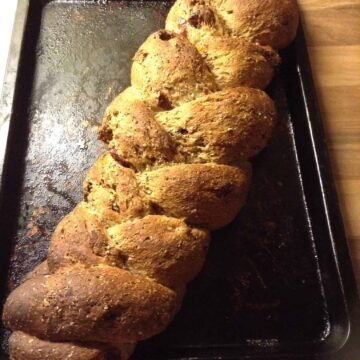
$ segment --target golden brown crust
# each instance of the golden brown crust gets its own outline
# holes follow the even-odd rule
[[[42,340],[19,331],[15,331],[11,336],[9,340],[9,344],[11,355],[10,360],[92,360],[125,360],[129,357],[122,357],[113,350],[102,348],[101,346],[70,343],[56,343]]]
[[[169,12],[166,22],[166,28],[172,31],[181,33],[187,36],[190,42],[196,46],[205,38],[209,36],[212,38],[221,37],[227,34],[233,36],[238,36],[247,41],[264,45],[270,46],[275,49],[280,49],[289,45],[294,39],[296,35],[299,21],[299,14],[296,0],[284,0],[280,1],[266,0],[177,0]]]
[[[174,140],[183,161],[188,162],[231,164],[236,164],[255,155],[265,147],[272,133],[276,120],[276,111],[272,100],[263,91],[249,88],[234,88],[217,92],[182,105],[171,111],[158,113],[156,118],[170,134]]]
[[[86,265],[93,265],[110,263],[112,265],[119,266],[122,258],[107,262],[105,257],[107,253],[108,239],[105,229],[95,215],[88,209],[84,203],[79,203],[74,210],[63,218],[54,231],[51,241],[49,249],[47,262],[52,273],[63,267],[70,266],[78,263]]]
[[[132,167],[137,170],[142,170],[149,166],[159,163],[168,162],[172,161],[175,155],[175,148],[171,139],[165,130],[158,124],[154,118],[154,114],[143,101],[138,98],[133,88],[128,88],[117,97],[109,106],[106,111],[100,131],[100,138],[109,144],[109,147],[114,153],[118,159],[122,159]]]
[[[22,278],[22,282],[23,282],[31,278],[42,276],[50,274],[50,273],[47,260],[44,261],[36,266],[36,267]]]
[[[271,80],[273,75],[274,69],[278,64],[280,59],[276,52],[269,46],[265,47],[249,42],[250,38],[237,36],[225,23],[223,19],[218,15],[218,10],[216,6],[214,7],[210,0],[177,0],[169,12],[166,22],[166,28],[170,30],[181,34],[187,38],[197,49],[210,69],[214,76],[216,84],[219,89],[240,86],[246,86],[258,88],[265,88]],[[236,9],[244,5],[235,4]],[[221,5],[217,4],[220,9]]]
[[[222,18],[226,27],[230,30],[231,34],[240,36],[249,41],[255,42],[264,45],[268,45],[276,49],[280,49],[289,45],[295,38],[298,26],[299,18],[298,9],[296,0],[283,0],[279,1],[269,0],[210,0],[212,4]]]
[[[166,23],[165,28],[171,31],[182,34],[184,36],[193,44],[197,47],[198,43],[202,41],[204,37],[211,37],[209,38],[221,37],[229,33],[223,21],[219,16],[216,9],[211,5],[209,0],[182,0],[180,1],[176,1],[170,10],[166,19]]]
[[[237,36],[227,36],[217,37],[205,36],[195,45],[214,75],[216,83],[219,89],[223,89],[240,86],[245,86],[263,89],[267,87],[273,76],[275,67],[280,63],[280,59],[277,53],[271,47],[266,47],[251,43]]]
[[[210,229],[215,229],[224,226],[230,222],[243,205],[247,194],[251,171],[248,162],[236,167],[213,164],[182,164],[162,167],[151,171],[145,171],[136,175],[136,181],[133,173],[131,177],[132,186],[137,189],[139,208],[144,209],[145,203],[149,213],[153,212],[177,218],[183,218],[191,224]],[[113,213],[112,207],[119,204],[115,196],[118,189],[114,190],[114,197],[110,200],[102,194],[93,192],[103,187],[93,185],[104,183],[111,187],[112,181],[116,179],[120,182],[123,171],[122,166],[111,160],[111,156],[107,155],[98,160],[90,171],[85,184],[91,179],[91,189],[87,197],[89,202],[95,202],[94,197],[98,196],[96,204],[97,210],[106,209],[108,213]],[[104,226],[108,227],[116,224],[116,222],[105,222]],[[119,211],[119,222],[126,220]],[[111,172],[107,169],[110,161],[112,168]],[[124,202],[129,202],[129,198],[125,198]]]
[[[6,326],[14,330],[18,330],[56,342],[76,341],[99,342],[110,344],[121,348],[121,344],[134,342],[154,335],[165,328],[178,309],[178,299],[176,293],[165,287],[143,277],[115,267],[101,266],[85,268],[79,266],[65,268],[51,275],[30,279],[12,292],[8,298],[4,308],[3,320]]]
[[[118,138],[114,138],[110,147],[121,148],[122,153],[137,153],[137,157],[127,157],[131,167],[138,171],[149,169],[168,163],[205,163],[210,162],[226,164],[236,164],[240,161],[252,157],[265,147],[275,124],[276,113],[274,104],[267,94],[259,90],[241,87],[237,87],[213,93],[181,105],[172,110],[155,113],[147,109],[148,121],[155,123],[166,134],[168,141],[171,145],[171,156],[167,156],[167,159],[158,155],[158,151],[152,144],[157,141],[161,142],[161,137],[155,137],[150,141],[146,143],[142,137],[132,137],[131,141],[123,141]],[[111,134],[119,132],[126,134],[128,130],[127,123],[136,119],[133,123],[133,132],[138,133],[144,132],[144,121],[139,121],[136,116],[137,106],[135,102],[130,105],[121,101],[111,106],[121,119],[108,121],[105,117],[103,128],[105,125]],[[166,150],[164,154],[170,154]]]
[[[181,220],[159,215],[150,215],[143,218],[121,223],[110,228],[106,231],[86,207],[79,205],[59,223],[52,237],[47,262],[52,273],[64,267],[79,264],[88,265],[86,266],[105,264],[125,269],[135,274],[139,274],[153,279],[160,284],[167,286],[173,289],[177,289],[193,279],[200,270],[204,261],[210,237],[207,231],[190,227]]]
[[[88,207],[93,208],[93,213],[97,216],[102,225],[106,228],[131,218],[140,217],[146,215],[149,211],[149,207],[146,201],[144,201],[144,196],[138,186],[136,177],[134,171],[119,164],[109,152],[100,156],[100,157],[90,169],[84,181],[84,197]]]
[[[141,274],[154,279],[157,282],[174,289],[182,286],[187,283],[195,277],[202,267],[206,254],[210,239],[208,231],[189,227],[184,221],[166,216],[150,215],[140,219],[138,219],[117,225],[109,229],[108,233],[111,240],[111,252],[115,255],[118,251],[122,257],[126,257],[126,268],[133,273]]]
[[[140,182],[152,204],[160,213],[179,218],[183,218],[190,224],[206,228],[212,230],[220,228],[231,222],[244,204],[251,176],[251,167],[249,163],[244,163],[242,167],[234,167],[225,165],[211,164],[183,164],[165,167],[152,171],[142,173],[139,177]]]
[[[149,36],[141,46],[134,57],[131,72],[131,82],[133,87],[139,92],[141,97],[154,109],[159,110],[168,110],[188,101],[192,100],[200,96],[205,95],[216,90],[213,76],[197,51],[186,39],[175,33],[165,30],[161,30]]]

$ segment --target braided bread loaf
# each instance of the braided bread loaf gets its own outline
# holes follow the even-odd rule
[[[163,331],[179,310],[186,285],[201,271],[210,239],[209,230],[219,229],[231,222],[244,204],[251,176],[251,167],[248,161],[266,145],[275,124],[276,114],[273,102],[261,89],[267,86],[280,59],[275,50],[286,46],[294,39],[298,23],[296,0],[178,0],[171,9],[166,22],[166,28],[150,35],[134,56],[131,74],[131,85],[116,98],[106,111],[99,137],[109,145],[109,152],[100,156],[89,172],[84,182],[84,200],[59,223],[52,237],[47,260],[36,268],[8,298],[4,308],[3,318],[5,325],[14,331],[10,339],[11,360],[70,359],[76,360],[128,359],[136,343]]]

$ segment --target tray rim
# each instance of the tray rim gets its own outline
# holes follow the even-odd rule
[[[17,76],[23,43],[24,35],[27,23],[28,13],[31,0],[16,0],[18,1],[15,14],[9,50],[8,53],[3,83],[1,88],[0,99],[0,130],[2,133],[2,138],[6,143],[4,150],[0,152],[0,179],[1,181],[4,170],[4,166],[8,144],[10,129],[10,121],[14,111],[13,104],[16,88]],[[15,71],[16,76],[12,78],[11,73]],[[0,182],[0,195],[1,193],[1,188],[2,182]]]
[[[297,63],[297,70],[306,112],[307,122],[310,126],[311,142],[321,189],[321,195],[330,237],[333,249],[333,253],[342,293],[345,300],[345,308],[348,316],[349,328],[342,344],[338,344],[337,348],[329,352],[325,351],[317,354],[316,358],[323,358],[333,354],[342,359],[355,360],[354,355],[360,356],[360,347],[356,342],[356,334],[360,334],[360,303],[347,238],[340,207],[322,122],[317,100],[310,62],[303,30],[300,24],[298,35],[294,45]],[[8,59],[0,101],[0,128],[6,141],[5,153],[0,153],[0,205],[3,197],[3,181],[6,176],[6,165],[10,159],[9,144],[14,125],[12,119],[16,110],[14,100],[19,89],[18,78],[19,68],[24,54],[24,39],[28,21],[29,9],[33,6],[37,6],[43,9],[48,3],[54,2],[72,4],[76,3],[100,5],[112,1],[100,0],[18,0]],[[304,359],[313,359],[313,354],[290,354],[268,353],[249,357],[254,360],[273,358],[291,359],[295,356]],[[0,282],[5,277],[7,272],[0,262]],[[190,360],[189,357],[176,357],[177,360]],[[210,357],[190,357],[193,359],[210,359]],[[220,359],[236,359],[231,356],[225,356]],[[1,352],[0,359],[8,359]],[[326,344],[328,339],[321,341]],[[221,357],[211,357],[211,359],[216,359]],[[247,359],[249,355],[244,355]]]

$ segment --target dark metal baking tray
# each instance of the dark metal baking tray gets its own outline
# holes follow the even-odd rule
[[[303,34],[300,29],[296,42],[281,54],[283,61],[268,91],[276,102],[279,114],[279,124],[269,147],[254,160],[254,177],[247,205],[231,225],[215,234],[203,272],[189,287],[181,312],[163,334],[140,344],[132,360],[187,359],[310,359],[359,360],[359,304],[342,221],[332,177]],[[97,129],[105,108],[114,96],[128,85],[131,58],[138,47],[150,33],[162,27],[170,3],[158,1],[63,1],[19,0],[12,45],[2,97],[0,125],[2,139],[7,138],[6,152],[1,158],[1,269],[0,273],[2,300],[27,272],[45,258],[50,235],[57,223],[81,198],[81,183],[88,168],[105,148],[97,139]],[[1,329],[2,359],[6,359],[8,331]]]

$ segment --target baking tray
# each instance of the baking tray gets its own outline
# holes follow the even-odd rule
[[[181,312],[165,332],[139,345],[132,360],[187,359],[295,359],[356,360],[360,358],[359,345],[359,304],[343,226],[316,101],[304,36],[300,28],[296,42],[281,53],[283,61],[268,91],[277,103],[279,122],[271,143],[254,161],[254,177],[247,205],[231,225],[215,234],[204,269],[198,278],[190,284]],[[0,113],[1,139],[8,143],[1,157],[0,231],[1,235],[0,272],[2,301],[24,275],[45,258],[50,235],[58,222],[81,198],[81,184],[87,170],[105,147],[97,139],[97,129],[105,109],[112,98],[128,85],[131,59],[137,48],[150,33],[162,27],[171,3],[159,1],[63,1],[19,0]],[[1,329],[1,359],[6,359],[8,331]]]

